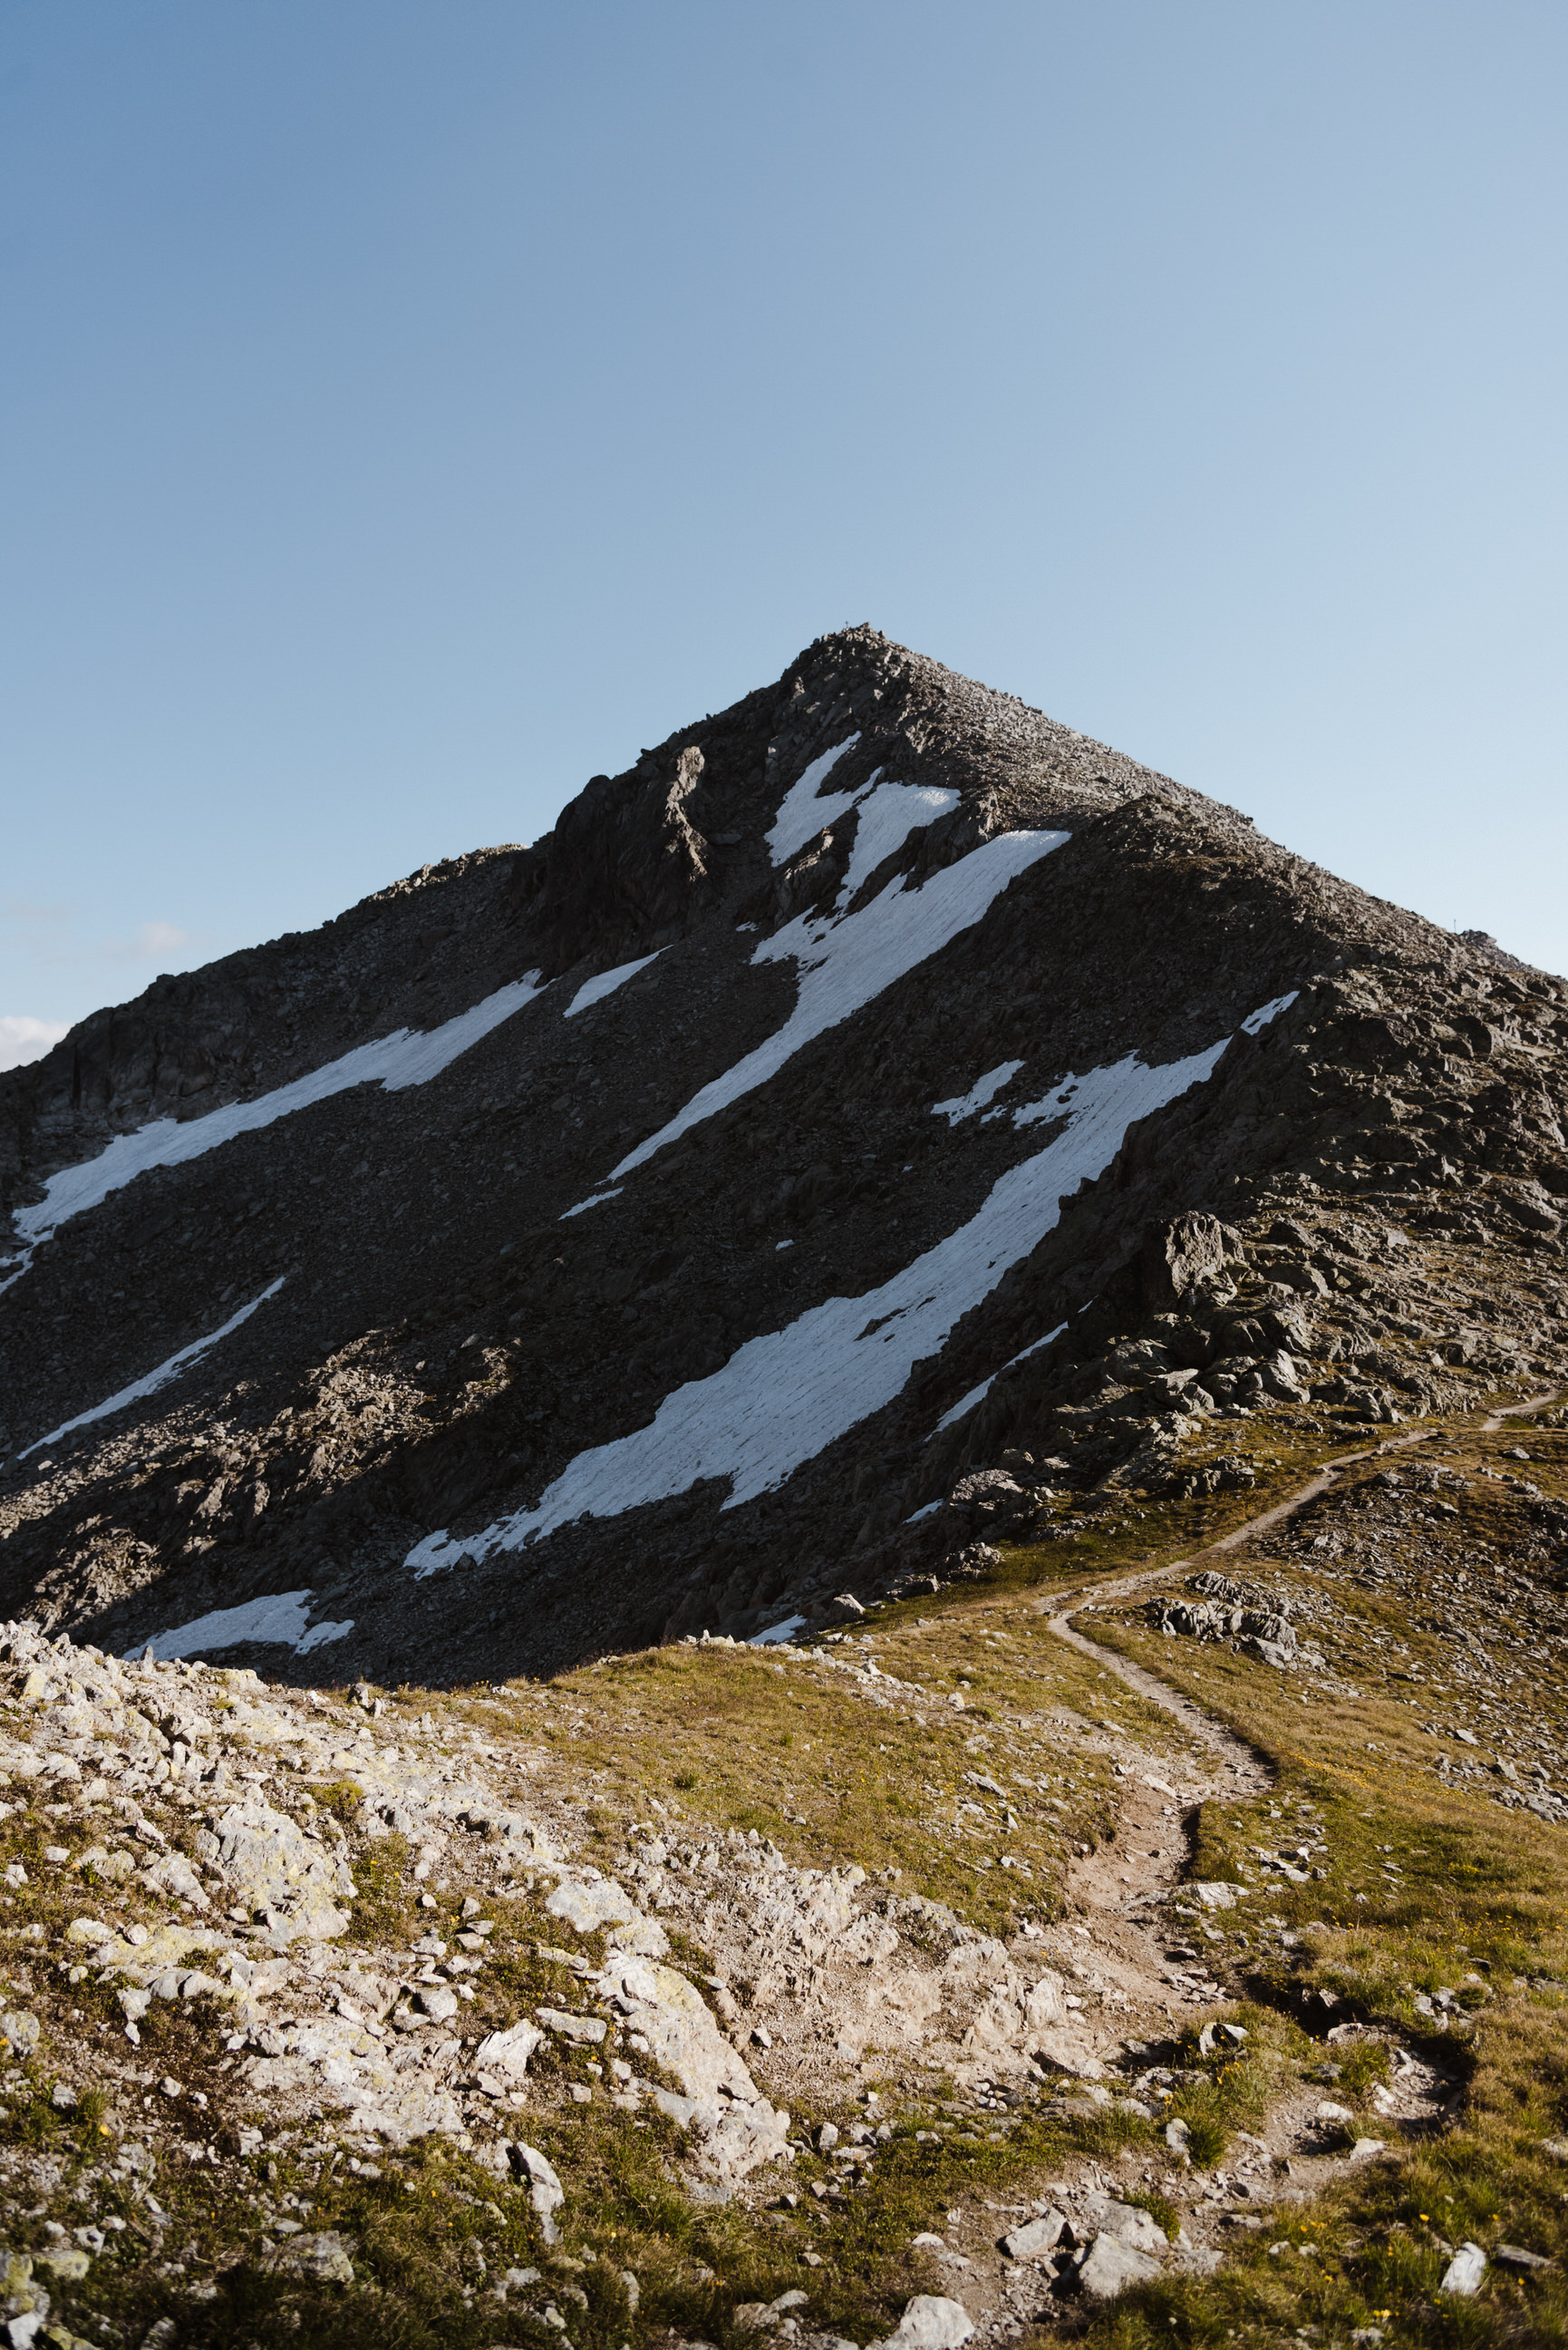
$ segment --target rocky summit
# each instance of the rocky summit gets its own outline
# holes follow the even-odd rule
[[[584,787],[546,837],[427,868],[324,925],[154,985],[0,1081],[0,2326],[26,2345],[520,2344],[944,2350],[1060,2329],[1118,2339],[1418,2340],[1552,2340],[1563,2223],[1568,1583],[1566,985],[1498,948],[1365,895],[1261,837],[1248,818],[862,628],[816,641],[773,684]]]

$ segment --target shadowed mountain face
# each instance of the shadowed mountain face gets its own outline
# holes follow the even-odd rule
[[[778,682],[585,787],[545,839],[427,868],[321,929],[228,959],[86,1022],[43,1061],[0,1079],[0,1169],[12,1240],[0,1276],[0,1609],[100,1645],[254,1662],[272,1678],[474,1680],[705,1627],[742,1634],[985,1568],[977,1536],[1209,1475],[1216,1422],[1261,1407],[1360,1422],[1453,1404],[1471,1380],[1554,1365],[1566,993],[1557,983],[1350,888],[1259,837],[1245,818],[860,629],[815,643]],[[1445,1235],[1452,1280],[1402,1269],[1414,1232]],[[1469,1246],[1491,1251],[1483,1299],[1461,1277]]]

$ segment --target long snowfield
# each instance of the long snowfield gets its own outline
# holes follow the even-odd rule
[[[537,969],[427,1033],[400,1028],[250,1101],[234,1102],[191,1120],[160,1119],[117,1138],[92,1158],[61,1170],[50,1179],[41,1200],[17,1211],[14,1222],[28,1256],[0,1291],[22,1275],[34,1250],[68,1220],[98,1205],[105,1197],[154,1169],[184,1164],[243,1134],[260,1130],[304,1108],[362,1084],[377,1084],[389,1092],[428,1083],[487,1035],[544,992]]]
[[[149,1398],[201,1360],[283,1288],[285,1277],[280,1276],[228,1318],[224,1325],[188,1344],[148,1373],[96,1405],[71,1418],[23,1449],[19,1459],[57,1442],[74,1430],[95,1422]]]
[[[310,1588],[301,1588],[285,1593],[267,1595],[227,1609],[216,1610],[154,1636],[151,1641],[137,1644],[136,1653],[164,1661],[246,1643],[286,1645],[301,1654],[346,1637],[354,1627],[354,1619],[309,1625]]]
[[[1231,1039],[1228,1035],[1191,1056],[1148,1067],[1135,1055],[1065,1081],[1042,1101],[1012,1113],[1020,1128],[1046,1118],[1060,1128],[1044,1148],[1001,1176],[976,1215],[878,1288],[857,1296],[829,1298],[785,1327],[744,1343],[719,1372],[671,1392],[648,1426],[576,1457],[532,1508],[508,1514],[473,1534],[431,1534],[409,1553],[407,1563],[417,1577],[524,1546],[582,1516],[607,1519],[709,1481],[728,1486],[724,1507],[733,1507],[780,1485],[796,1469],[898,1396],[918,1363],[938,1355],[954,1328],[1057,1223],[1063,1200],[1109,1166],[1129,1126],[1209,1078]],[[1245,1023],[1250,1033],[1283,1006],[1283,999]]]
[[[867,905],[843,917],[803,914],[758,944],[753,964],[793,961],[800,971],[796,1002],[789,1017],[768,1039],[697,1092],[671,1120],[635,1148],[612,1170],[608,1180],[615,1183],[685,1132],[773,1077],[798,1051],[850,1016],[978,921],[1012,880],[1071,837],[1064,832],[1018,832],[1000,834],[911,890],[901,875],[888,883]],[[906,830],[930,819],[905,803],[899,813]]]

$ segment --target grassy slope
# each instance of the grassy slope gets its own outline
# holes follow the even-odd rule
[[[820,2203],[805,2191],[829,2168],[807,2154],[790,2180],[797,2208],[703,2207],[680,2190],[674,2126],[613,2112],[576,2053],[550,2060],[520,2126],[572,2177],[564,2244],[546,2256],[524,2194],[433,2143],[352,2174],[331,2126],[196,2163],[155,2126],[162,2074],[181,2080],[183,2131],[193,2087],[224,2106],[216,2035],[177,2002],[156,2002],[142,2030],[147,2102],[53,2103],[50,2041],[119,2030],[119,2013],[88,1975],[70,1983],[64,1925],[83,1905],[67,1872],[44,1861],[45,1836],[79,1846],[90,1829],[20,1815],[0,1827],[0,1859],[23,1858],[31,1881],[6,1897],[6,1945],[28,1961],[44,2046],[5,2075],[0,2148],[50,2154],[58,2182],[9,2224],[13,2245],[42,2251],[48,2228],[122,2220],[83,2282],[53,2286],[64,2337],[134,2344],[164,2314],[193,2345],[360,2343],[483,2345],[553,2340],[553,2329],[487,2296],[508,2266],[543,2266],[579,2350],[607,2350],[662,2326],[730,2345],[734,2304],[804,2284],[813,2318],[866,2340],[935,2276],[909,2243],[952,2201],[1054,2176],[1075,2152],[1165,2154],[1136,2115],[981,2114],[936,2094],[905,2103],[870,2183]],[[1273,1803],[1202,1817],[1196,1875],[1242,1873],[1249,1845],[1275,1843],[1298,1803],[1327,1824],[1333,1869],[1324,1883],[1270,1891],[1282,1928],[1231,1939],[1249,2049],[1176,2097],[1210,2160],[1285,2086],[1318,2073],[1328,2052],[1302,2027],[1302,1990],[1319,1984],[1465,2069],[1469,2095],[1452,2131],[1353,2174],[1333,2194],[1246,2241],[1219,2279],[1164,2280],[1093,2322],[1116,2343],[1341,2338],[1375,2324],[1393,2341],[1557,2339],[1562,2315],[1555,2272],[1518,2284],[1494,2267],[1477,2302],[1439,2298],[1440,2236],[1561,2249],[1568,2171],[1539,2146],[1568,2123],[1561,1830],[1443,1785],[1403,1685],[1372,1677],[1391,1603],[1335,1583],[1344,1670],[1363,1656],[1360,1698],[1331,1700],[1227,1651],[1159,1638],[1131,1613],[1089,1627],[1246,1731],[1280,1773]],[[1085,1722],[1106,1721],[1177,1747],[1173,1726],[1051,1638],[1029,1597],[1110,1570],[1180,1558],[1302,1480],[1325,1449],[1262,1422],[1247,1432],[1262,1470],[1256,1492],[1159,1511],[1132,1502],[1086,1540],[1011,1552],[992,1586],[882,1613],[869,1651],[898,1682],[885,1707],[829,1666],[742,1650],[676,1648],[596,1666],[548,1684],[393,1701],[438,1713],[457,1752],[478,1732],[575,1804],[590,1855],[616,1867],[631,1822],[654,1817],[689,1836],[754,1825],[795,1861],[884,1868],[991,1930],[1057,1907],[1067,1851],[1109,1832],[1116,1801],[1107,1756],[1086,1750]],[[406,1851],[391,1837],[359,1854],[358,1939],[392,1945],[453,1920],[460,1887],[421,1911]],[[566,1986],[534,1947],[556,1933],[525,1891],[488,1903],[500,1954],[483,1995],[497,2022]],[[259,2239],[289,2194],[355,2242],[353,2286],[317,2285],[267,2273]],[[161,2230],[102,2165],[139,2132],[154,2148]],[[956,1813],[978,1771],[1011,1785],[1017,1826]],[[1458,2020],[1439,2035],[1413,1998],[1469,1975]],[[1343,2063],[1332,2095],[1361,2109],[1377,2068],[1365,2057]],[[1430,1681],[1445,1659],[1399,1614],[1399,1636]],[[132,1886],[113,1897],[124,1918],[158,1912]],[[1537,1463],[1548,1491],[1568,1491],[1568,1465]],[[317,1794],[351,1813],[351,1791],[321,1785]]]
[[[1303,2013],[1303,1994],[1320,1988],[1338,1997],[1337,2015],[1387,2024],[1467,2084],[1455,2127],[1355,2171],[1308,2212],[1266,2226],[1217,2280],[1161,2285],[1116,2307],[1093,2331],[1123,2345],[1183,2341],[1344,2339],[1356,2327],[1378,2326],[1388,2343],[1544,2343],[1561,2340],[1568,2305],[1556,2268],[1521,2279],[1493,2264],[1476,2300],[1459,2300],[1438,2291],[1452,2243],[1519,2244],[1556,2260],[1568,2249],[1568,2167],[1542,2147],[1568,2126],[1568,1943],[1563,1829],[1497,1806],[1483,1789],[1450,1789],[1435,1767],[1446,1742],[1433,1724],[1487,1724],[1476,1697],[1453,1686],[1452,1648],[1412,1621],[1408,1608],[1336,1579],[1332,1588],[1339,1659],[1363,1694],[1331,1698],[1225,1650],[1161,1638],[1127,1613],[1086,1619],[1084,1627],[1246,1731],[1279,1773],[1274,1796],[1252,1806],[1205,1807],[1196,1874],[1244,1878],[1251,1847],[1278,1846],[1293,1813],[1324,1822],[1331,1857],[1325,1879],[1298,1887],[1272,1878],[1265,1906],[1284,1929],[1270,1938],[1221,1919],[1252,1997],[1235,2012],[1248,2022]],[[1568,1705],[1550,1666],[1515,1697],[1532,1729],[1564,1735]],[[1441,1458],[1471,1468],[1491,1463],[1520,1442],[1519,1426],[1485,1438],[1458,1430]],[[1568,1445],[1531,1433],[1531,1475],[1549,1494],[1568,1495]],[[1324,2093],[1357,2110],[1359,2131],[1386,2135],[1354,2067],[1344,2066]],[[1241,1552],[1230,1566],[1311,1592],[1314,1578]],[[1458,2012],[1444,2030],[1414,2002],[1445,1988],[1457,1993]],[[1466,1541],[1488,1541],[1484,1495],[1466,1507]]]

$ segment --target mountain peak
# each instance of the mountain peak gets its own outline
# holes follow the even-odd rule
[[[981,1513],[950,1497],[964,1477],[1045,1440],[1064,1492],[1090,1496],[1166,1476],[1214,1422],[1201,1378],[1216,1348],[1314,1361],[1313,1281],[1249,1305],[1249,1251],[1288,1199],[1322,1219],[1377,1195],[1386,1215],[1441,1215],[1481,1150],[1501,1201],[1563,1190],[1555,1121],[1529,1107],[1559,1049],[1558,984],[1343,884],[1260,837],[1246,817],[861,626],[816,639],[774,681],[585,785],[545,837],[427,867],[322,927],[226,959],[82,1023],[47,1058],[0,1081],[13,1253],[3,1282],[7,1606],[107,1646],[190,1639],[306,1677],[470,1674],[482,1655],[534,1671],[610,1646],[763,1621],[950,1569]],[[1138,1283],[1150,1237],[1197,1215],[1241,1235],[1173,1338]],[[1098,1377],[1141,1400],[1119,1413],[1070,1400]],[[1472,1094],[1509,1105],[1517,1141],[1456,1106]],[[1141,1346],[1155,1381],[1105,1370]],[[1429,1365],[1398,1374],[1436,1395],[1454,1383]]]

